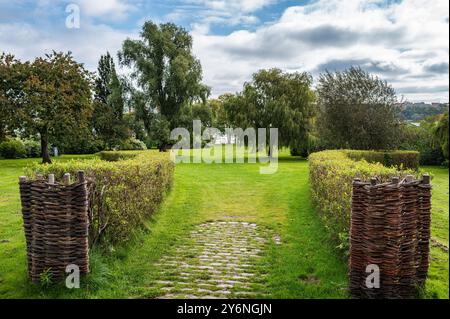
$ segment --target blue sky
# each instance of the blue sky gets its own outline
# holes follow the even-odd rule
[[[244,82],[250,80],[251,74],[262,68],[278,67],[286,71],[309,71],[315,78],[325,70],[339,70],[356,64],[386,80],[394,86],[400,98],[415,101],[448,101],[449,30],[449,9],[447,0],[428,1],[422,0],[311,0],[307,1],[277,0],[170,0],[166,1],[122,0],[40,0],[34,1],[0,0],[0,51],[10,52],[22,59],[31,59],[53,50],[72,51],[76,59],[94,72],[100,55],[108,51],[115,54],[126,37],[137,38],[143,21],[172,22],[181,25],[191,32],[194,42],[193,52],[201,61],[204,73],[204,82],[212,88],[213,96],[240,90]],[[67,16],[66,7],[69,3],[77,5],[80,11],[80,29],[68,29],[65,24]]]

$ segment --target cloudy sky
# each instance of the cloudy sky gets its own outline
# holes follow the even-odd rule
[[[204,73],[204,82],[212,88],[213,95],[240,90],[243,83],[249,79],[252,73],[262,68],[277,67],[287,71],[309,71],[316,77],[325,70],[340,70],[353,65],[358,65],[390,82],[396,90],[399,96],[411,101],[449,102],[449,0],[405,0],[401,1],[379,0],[318,0],[302,1],[280,0],[168,0],[164,1],[124,0],[36,0],[0,0],[0,51],[10,52],[22,59],[31,59],[52,50],[63,51],[72,51],[77,60],[84,63],[90,70],[95,70],[99,56],[107,51],[116,53],[126,37],[137,38],[144,21],[166,22],[170,21],[183,26],[191,32],[194,40],[194,53],[201,61]],[[70,3],[79,6],[81,19],[79,29],[66,28],[67,7]]]

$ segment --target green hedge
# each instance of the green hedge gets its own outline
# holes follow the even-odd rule
[[[99,156],[101,160],[113,162],[130,159],[132,159],[139,155],[142,152],[134,151],[102,151],[96,154],[100,155]]]
[[[80,160],[65,162],[57,162],[45,165],[35,164],[26,169],[26,176],[34,177],[38,174],[42,174],[46,177],[51,173],[55,174],[58,181],[66,173],[76,176],[77,171],[84,170],[87,178],[95,180],[96,186],[91,193],[92,216],[91,220],[90,243],[94,244],[101,238],[103,243],[114,244],[120,244],[131,238],[135,232],[143,226],[146,219],[154,213],[163,199],[164,195],[171,185],[173,177],[174,165],[167,154],[162,154],[152,151],[146,151],[138,154],[133,158],[115,162],[104,161],[99,159]]]
[[[409,174],[416,175],[418,171],[408,170],[400,171],[393,167],[386,167],[379,163],[370,163],[364,160],[354,160],[348,156],[349,151],[324,151],[311,154],[309,158],[310,182],[312,200],[331,238],[338,243],[340,248],[347,252],[348,248],[348,238],[350,222],[352,183],[354,178],[359,178],[363,180],[368,180],[372,177],[376,177],[380,182],[384,182],[395,176],[404,177]]]
[[[394,166],[400,169],[411,169],[418,170],[420,162],[420,153],[416,151],[374,151],[352,150],[345,150],[344,152],[352,159],[357,161],[361,160],[365,160],[370,163],[380,163],[388,167]]]

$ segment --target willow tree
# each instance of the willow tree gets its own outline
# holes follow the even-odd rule
[[[140,92],[137,92],[135,105],[137,114],[139,114],[146,125],[146,129],[151,132],[154,114],[159,113],[158,118],[168,121],[171,129],[177,127],[181,109],[185,106],[199,100],[205,100],[209,93],[209,89],[201,83],[202,77],[202,70],[200,62],[192,53],[192,38],[186,30],[171,23],[162,24],[158,25],[150,21],[145,23],[139,39],[128,39],[124,41],[122,49],[119,53],[119,59],[122,65],[132,68],[132,78],[138,86]]]
[[[224,102],[225,110],[229,121],[232,125],[241,127],[244,129],[249,127],[257,129],[260,128],[278,128],[278,145],[281,146],[293,147],[301,143],[306,143],[311,127],[311,120],[314,114],[314,92],[311,90],[312,78],[308,73],[283,73],[280,69],[261,70],[253,75],[252,81],[244,84],[243,91],[235,95],[231,95],[226,98]]]

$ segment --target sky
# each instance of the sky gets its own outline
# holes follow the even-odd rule
[[[306,0],[302,1],[280,0],[169,0],[165,1],[143,0],[52,0],[0,0],[0,52],[9,52],[21,59],[28,60],[52,51],[71,51],[76,59],[92,71],[96,70],[99,57],[109,51],[115,56],[126,38],[138,39],[144,21],[151,20],[158,23],[173,22],[187,29],[193,37],[193,51],[203,66],[203,82],[211,87],[213,97],[229,92],[233,93],[241,90],[243,84],[251,79],[251,75],[261,69],[276,67],[288,72],[311,72],[316,82],[320,73],[326,70],[335,71],[357,65],[387,81],[394,87],[400,100],[434,102],[449,102],[449,0]],[[76,5],[80,14],[79,28],[67,28],[66,19],[73,11],[66,11],[69,5]]]

